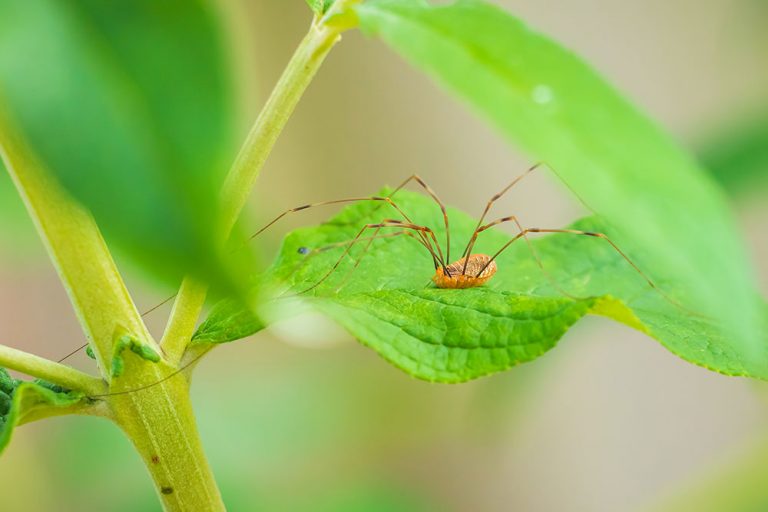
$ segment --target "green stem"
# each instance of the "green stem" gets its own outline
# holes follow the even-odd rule
[[[246,138],[228,174],[221,191],[222,217],[222,238],[227,239],[243,209],[259,174],[276,141],[305,91],[335,43],[339,41],[341,31],[347,27],[328,22],[358,0],[337,0],[333,7],[324,17],[315,19],[308,33],[297,48]],[[186,277],[181,287],[162,342],[163,349],[172,363],[178,362],[190,340],[197,318],[205,302],[206,287]]]
[[[60,385],[66,388],[82,391],[89,395],[106,393],[106,385],[104,381],[69,367],[23,351],[18,349],[0,345],[0,367],[15,370],[30,376],[40,378]]]
[[[22,140],[13,131],[4,112],[0,111],[0,153],[18,189],[55,265],[83,328],[93,347],[103,378],[109,382],[111,378],[112,347],[118,332],[129,334],[156,348],[127,290],[104,241],[91,215],[68,195],[50,173],[43,169]]]
[[[178,365],[191,339],[197,321],[205,301],[207,289],[206,285],[187,276],[182,282],[167,325],[161,341],[161,346],[169,363],[173,365]]]
[[[114,419],[133,443],[149,471],[164,509],[168,511],[183,511],[202,510],[215,512],[226,510],[207,460],[197,430],[193,411],[189,397],[188,382],[183,374],[178,374],[160,384],[138,391],[127,389],[125,393],[108,397]]]
[[[252,128],[225,181],[221,195],[223,207],[223,227],[226,234],[232,229],[245,205],[262,167],[301,97],[335,43],[339,41],[341,32],[345,27],[326,23],[335,14],[341,12],[353,2],[349,0],[337,0],[332,9],[324,18],[315,20],[308,33],[297,48]]]

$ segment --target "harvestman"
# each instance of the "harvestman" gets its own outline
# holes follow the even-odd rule
[[[405,235],[413,238],[427,249],[433,260],[435,271],[431,281],[439,288],[461,289],[481,286],[490,280],[498,270],[496,262],[497,257],[516,241],[524,238],[538,266],[544,274],[560,292],[569,297],[574,297],[560,287],[546,270],[527,235],[531,233],[559,233],[602,238],[654,289],[670,300],[611,239],[602,233],[570,229],[534,228],[523,228],[516,216],[508,216],[483,224],[493,204],[525,177],[543,164],[538,163],[527,170],[489,200],[460,258],[452,263],[450,256],[450,228],[446,207],[427,183],[419,176],[415,174],[406,179],[387,197],[374,196],[348,198],[309,204],[286,210],[273,219],[250,238],[256,237],[288,214],[320,206],[365,201],[377,201],[389,204],[401,215],[404,220],[385,219],[378,223],[365,224],[352,240],[310,250],[303,247],[298,250],[309,257],[334,248],[346,246],[345,250],[332,267],[315,284],[295,294],[301,295],[319,286],[336,270],[355,244],[362,241],[369,241],[363,251],[364,256],[374,240]],[[427,226],[415,224],[408,216],[391,198],[412,181],[424,189],[441,210],[445,228],[445,253],[442,249],[433,230]],[[472,252],[479,235],[490,228],[506,222],[513,222],[519,232],[491,256]],[[384,228],[401,228],[398,232],[381,235],[377,233]],[[355,263],[350,273],[356,269],[362,258],[362,254]],[[368,230],[375,230],[371,237],[362,237]]]
[[[428,251],[432,258],[435,270],[432,281],[438,288],[451,289],[461,289],[481,286],[490,280],[498,270],[496,260],[500,254],[516,241],[523,238],[542,272],[560,292],[569,297],[575,298],[560,287],[546,270],[527,235],[531,233],[559,233],[602,238],[655,290],[677,307],[683,307],[663,293],[648,276],[612,241],[605,234],[571,229],[523,228],[516,216],[508,216],[483,224],[493,204],[525,177],[543,164],[538,163],[525,171],[489,200],[460,258],[450,264],[450,228],[446,207],[427,183],[416,173],[405,180],[387,197],[376,196],[347,198],[308,204],[286,210],[277,216],[248,239],[254,239],[288,214],[320,206],[367,201],[375,201],[388,204],[398,212],[404,220],[384,219],[380,222],[365,224],[352,240],[332,244],[311,250],[301,247],[298,252],[307,256],[303,263],[316,254],[336,248],[345,247],[344,251],[331,268],[314,284],[295,295],[307,293],[321,284],[336,270],[355,244],[367,241],[362,255],[357,259],[349,273],[357,268],[363,256],[377,239],[405,236],[413,238]],[[408,216],[391,198],[412,181],[424,189],[441,210],[445,228],[445,254],[442,249],[433,230],[426,226],[415,224]],[[479,235],[490,228],[506,222],[513,222],[519,232],[491,256],[472,252]],[[94,396],[90,398],[137,392],[160,384],[182,372],[201,358],[201,354],[182,367],[157,382],[131,390]],[[173,299],[173,295],[143,313],[142,318]],[[384,228],[399,228],[400,231],[380,235],[379,231]],[[62,362],[88,345],[84,344],[58,361]],[[374,230],[373,236],[363,237],[368,230]]]

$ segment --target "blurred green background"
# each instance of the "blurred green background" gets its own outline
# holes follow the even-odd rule
[[[666,502],[671,510],[726,510],[768,509],[768,494],[756,476],[768,475],[766,432],[768,411],[764,385],[722,376],[683,362],[641,334],[599,318],[587,318],[565,336],[561,347],[534,363],[463,385],[436,385],[417,381],[393,368],[319,317],[307,316],[214,351],[196,370],[193,391],[201,435],[230,510],[365,511],[489,510],[576,511],[644,510]],[[707,163],[731,193],[760,273],[763,292],[768,290],[768,52],[768,3],[756,0],[577,2],[509,0],[498,2],[582,55]],[[245,218],[250,231],[283,209],[313,201],[371,193],[418,171],[447,203],[477,215],[489,197],[530,164],[478,119],[377,42],[350,32],[333,52],[305,96],[264,169]],[[139,458],[114,425],[96,419],[67,417],[22,426],[0,461],[1,510],[159,510],[159,506]],[[0,225],[0,341],[56,360],[83,342],[83,336],[54,272],[24,219],[5,207]],[[311,14],[302,0],[219,0],[237,76],[238,129],[242,137],[308,25]],[[498,207],[500,213],[515,213],[528,225],[559,226],[582,214],[578,202],[546,175],[528,180]],[[170,291],[121,261],[142,310],[165,298]],[[324,219],[331,210],[302,212],[265,234],[260,256],[268,262],[285,230]],[[169,309],[155,311],[147,320],[158,335]],[[70,364],[92,372],[93,363],[80,353]],[[6,187],[0,187],[0,202],[13,201]]]

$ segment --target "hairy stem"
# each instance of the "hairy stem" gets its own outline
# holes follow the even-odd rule
[[[0,366],[55,383],[69,389],[78,390],[90,395],[105,393],[107,388],[104,381],[69,367],[23,351],[18,349],[0,345]]]

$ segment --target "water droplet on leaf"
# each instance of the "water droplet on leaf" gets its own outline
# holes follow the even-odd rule
[[[534,102],[539,104],[544,105],[548,104],[552,102],[554,98],[554,93],[552,89],[548,86],[544,85],[538,85],[531,91],[531,96]]]

